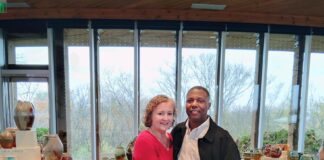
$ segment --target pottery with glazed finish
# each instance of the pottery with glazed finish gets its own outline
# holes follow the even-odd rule
[[[34,122],[35,111],[34,107],[32,103],[27,101],[18,101],[17,105],[16,105],[14,118],[16,125],[19,130],[31,130],[32,127]]]

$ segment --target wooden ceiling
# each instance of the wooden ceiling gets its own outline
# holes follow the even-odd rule
[[[120,19],[143,20],[169,20],[194,21],[234,22],[268,24],[277,24],[303,26],[324,27],[324,0],[6,0],[10,3],[19,3],[23,2],[27,3],[30,7],[24,8],[8,8],[6,13],[0,13],[0,20],[23,19]],[[220,11],[204,10],[191,8],[191,3],[221,4],[227,5],[224,11]]]

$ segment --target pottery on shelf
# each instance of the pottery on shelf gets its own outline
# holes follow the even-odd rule
[[[13,148],[14,146],[14,138],[12,134],[7,130],[6,130],[0,134],[0,144],[3,148],[8,149]]]
[[[61,156],[61,160],[73,160],[71,155],[68,153],[63,153],[62,158]]]
[[[125,159],[126,156],[124,148],[121,146],[117,146],[115,149],[115,154],[114,152],[115,156],[115,159]]]
[[[61,159],[63,152],[63,145],[58,135],[54,134],[50,134],[52,135],[47,135],[47,141],[45,145],[42,150],[42,152],[44,160],[61,160]]]
[[[16,131],[19,129],[16,128],[11,127],[4,129],[9,132],[9,134],[10,132],[13,137],[14,142],[13,147],[16,147]]]
[[[35,111],[34,107],[32,103],[27,101],[21,101],[19,100],[16,106],[15,111],[14,119],[17,127],[20,130],[31,130],[32,127],[34,122]]]

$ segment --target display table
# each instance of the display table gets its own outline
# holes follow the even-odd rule
[[[16,131],[16,148],[6,149],[0,149],[0,158],[1,156],[4,158],[9,157],[13,157],[14,159],[15,160],[41,160],[41,149],[37,142],[36,131],[18,131],[20,130]]]

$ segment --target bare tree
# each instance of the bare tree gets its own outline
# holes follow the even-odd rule
[[[309,93],[311,94],[309,100],[307,111],[306,121],[307,125],[307,129],[314,129],[318,135],[321,139],[324,139],[324,102],[324,98],[322,97],[315,98],[315,94],[314,96],[313,93]]]
[[[90,128],[91,124],[90,125],[91,120],[90,107],[90,94],[89,96],[90,91],[89,86],[85,85],[74,90],[69,94],[71,94],[70,105],[68,105],[72,108],[70,109],[71,113],[69,114],[71,117],[71,126],[70,130],[72,144],[71,142],[70,146],[71,145],[72,152],[76,157],[78,159],[85,160],[89,158],[90,158],[91,154],[91,135],[90,137],[91,132]]]
[[[35,97],[35,96],[39,91],[40,93],[39,85],[34,83],[20,83],[17,85],[17,89],[18,87],[20,92],[18,99],[26,101],[33,101]]]
[[[105,71],[102,78],[100,83],[101,87],[100,96],[101,101],[100,104],[100,127],[101,147],[103,152],[113,153],[115,147],[119,145],[126,147],[129,141],[133,138],[134,124],[134,88],[134,84],[133,75],[128,73],[114,73],[110,71]]]

